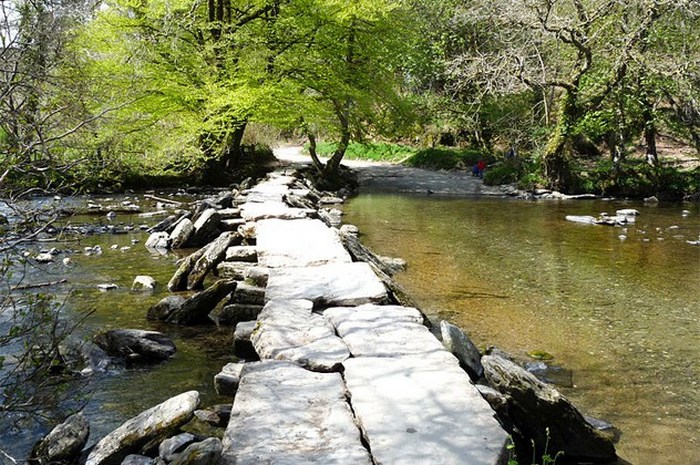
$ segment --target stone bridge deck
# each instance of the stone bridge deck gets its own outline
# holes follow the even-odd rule
[[[259,464],[326,464],[369,465],[428,464],[493,465],[502,463],[507,437],[491,410],[452,354],[425,328],[420,311],[391,304],[385,287],[367,263],[352,262],[335,229],[310,216],[313,212],[288,206],[284,201],[293,178],[274,173],[268,181],[256,186],[240,209],[248,221],[255,221],[258,264],[269,269],[264,306],[250,340],[262,361],[244,363],[230,421],[224,437],[224,463],[228,465]]]

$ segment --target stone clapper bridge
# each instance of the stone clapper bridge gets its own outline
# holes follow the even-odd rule
[[[423,314],[415,308],[392,305],[385,286],[367,262],[353,262],[340,237],[339,231],[312,217],[318,212],[285,204],[287,195],[304,195],[289,186],[298,179],[277,170],[247,192],[246,201],[240,207],[242,219],[254,223],[258,266],[269,269],[264,304],[249,339],[262,361],[227,365],[217,377],[217,384],[235,384],[235,399],[223,442],[223,463],[228,465],[267,464],[428,464],[493,465],[505,462],[507,435],[459,362],[425,326]]]

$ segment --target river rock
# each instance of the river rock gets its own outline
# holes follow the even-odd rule
[[[312,371],[321,371],[325,372],[338,370],[342,362],[350,356],[348,349],[344,342],[336,336],[334,328],[322,316],[312,313],[313,303],[307,300],[277,300],[268,302],[258,317],[258,325],[251,337],[251,341],[256,351],[262,359],[286,360],[297,363]]]
[[[222,465],[298,464],[369,465],[373,463],[367,451],[362,445],[360,434],[347,399],[347,393],[340,373],[313,373],[290,362],[270,361],[247,364],[235,400],[229,424],[224,435]]]
[[[568,215],[564,218],[568,221],[577,223],[588,224],[596,224],[598,218],[591,216]]]
[[[240,239],[237,233],[231,232],[224,232],[214,241],[210,245],[202,256],[197,260],[189,274],[187,285],[187,289],[200,289],[205,278],[208,272],[213,269],[216,265],[224,259],[227,250],[235,240]]]
[[[38,463],[42,465],[65,463],[70,463],[75,461],[86,444],[89,436],[90,430],[89,422],[81,412],[70,416],[62,423],[58,425],[45,437],[35,447],[31,454],[30,463]]]
[[[175,354],[176,350],[175,344],[166,336],[159,332],[134,329],[119,329],[104,332],[99,334],[94,337],[94,342],[111,356],[123,357],[128,361],[138,361],[149,362],[165,360],[169,358]]]
[[[140,290],[151,291],[155,290],[156,286],[156,281],[153,277],[145,275],[139,275],[135,277],[132,286],[132,290]]]
[[[256,286],[241,282],[231,296],[230,302],[235,303],[259,305],[264,305],[265,301],[265,291],[264,287]]]
[[[227,363],[222,369],[214,378],[214,386],[217,394],[223,396],[234,397],[238,388],[245,363],[240,362],[238,363]]]
[[[460,364],[467,372],[474,382],[483,376],[483,367],[481,364],[481,354],[479,350],[461,329],[443,320],[440,324],[441,334],[445,348],[454,355],[459,360]]]
[[[236,219],[240,218],[240,208],[225,208],[218,210],[218,211],[221,221]]]
[[[154,465],[155,461],[153,458],[144,455],[134,454],[130,454],[125,457],[121,463],[121,465]]]
[[[157,249],[166,250],[170,248],[170,235],[166,232],[155,232],[150,235],[145,244],[145,247],[151,249]]]
[[[235,246],[233,247],[229,247],[226,251],[225,260],[229,261],[252,262],[258,262],[257,253],[257,246]]]
[[[263,305],[253,305],[249,304],[233,303],[223,307],[217,316],[217,320],[218,324],[223,325],[234,326],[241,322],[255,320],[263,309]]]
[[[187,289],[187,284],[190,273],[197,262],[207,251],[210,245],[208,245],[201,248],[181,261],[175,273],[168,283],[168,289],[172,292],[182,291]]]
[[[498,356],[490,355],[481,357],[485,375],[491,386],[507,396],[509,418],[522,436],[523,442],[534,441],[537,456],[542,456],[546,447],[549,452],[564,452],[568,460],[574,461],[609,462],[616,459],[615,449],[611,441],[595,431],[573,404],[552,387],[540,381],[515,363]]]
[[[54,261],[54,256],[50,253],[38,253],[40,254],[36,255],[35,260],[39,263],[49,263]]]
[[[221,458],[223,448],[221,440],[215,437],[211,437],[203,441],[194,443],[190,445],[182,452],[175,456],[170,465],[219,465]]]
[[[184,325],[192,325],[210,322],[208,315],[224,297],[234,291],[237,285],[236,281],[230,280],[218,280],[208,288],[185,300],[182,306],[171,313],[166,320],[168,323]]]
[[[257,326],[257,321],[246,321],[236,324],[234,334],[234,354],[240,358],[249,359],[260,359],[252,344],[251,339],[253,332]]]
[[[85,465],[117,465],[128,455],[134,453],[141,453],[154,447],[184,424],[191,420],[199,403],[199,393],[195,391],[189,391],[174,397],[160,404],[145,411],[124,423],[118,428],[98,442],[88,456]]]
[[[113,283],[102,283],[104,284],[98,284],[96,288],[102,292],[105,292],[117,289],[119,288],[119,286]]]
[[[218,226],[220,219],[216,209],[208,208],[197,218],[193,225],[195,230],[187,244],[187,246],[201,246],[207,243],[210,239],[218,234]]]
[[[195,435],[185,432],[167,439],[160,443],[158,450],[160,458],[168,462],[172,461],[176,454],[182,451],[189,445],[197,441],[198,439]]]
[[[444,351],[442,345],[422,322],[424,317],[417,309],[413,308],[389,305],[384,306],[367,304],[357,307],[336,307],[325,310],[323,315],[335,328],[338,334],[348,346],[351,354],[355,357],[373,356],[380,357],[389,357],[403,355],[414,355],[421,356],[429,352]]]
[[[367,263],[359,262],[352,263],[332,263],[319,266],[299,268],[271,268],[266,289],[266,300],[304,299],[313,301],[317,305],[328,305],[345,306],[360,305],[366,303],[382,303],[387,301],[388,297],[385,287]]]
[[[195,230],[194,225],[189,218],[184,218],[180,221],[179,221],[173,230],[170,234],[169,238],[171,242],[171,247],[174,249],[183,248],[188,242],[194,233]]]
[[[147,317],[150,320],[154,320],[163,321],[167,320],[169,316],[183,305],[186,299],[178,295],[168,295],[148,310]]]
[[[256,265],[254,263],[246,262],[223,261],[217,265],[216,270],[220,277],[232,279],[238,281],[242,281],[246,279],[250,270]]]
[[[239,226],[245,225],[247,221],[242,218],[234,218],[230,219],[224,219],[220,221],[219,228],[223,231],[238,231]]]

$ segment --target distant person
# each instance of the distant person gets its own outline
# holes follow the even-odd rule
[[[472,176],[474,177],[479,176],[479,168],[478,163],[474,165],[472,169]]]
[[[477,167],[478,177],[483,178],[483,174],[485,169],[486,169],[486,163],[483,161],[485,160],[479,160],[477,164]]]
[[[513,146],[512,145],[506,155],[506,158],[511,159],[513,159],[517,157],[517,153],[515,147]]]

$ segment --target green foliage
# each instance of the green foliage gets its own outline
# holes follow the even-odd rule
[[[440,148],[429,148],[420,150],[405,161],[404,163],[409,166],[440,170],[465,169],[471,170],[471,167],[476,164],[479,160],[484,160],[487,164],[493,162],[494,159],[492,155],[479,149],[455,149],[442,147]]]
[[[484,174],[484,183],[487,185],[499,185],[515,183],[527,183],[526,179],[531,175],[536,173],[537,168],[535,164],[529,160],[521,157],[506,159],[489,167]]]
[[[366,160],[390,162],[399,162],[416,153],[417,149],[403,145],[387,143],[350,143],[345,154],[345,158],[350,159]],[[335,152],[338,146],[335,142],[322,142],[317,144],[317,153],[321,156],[329,157]]]

